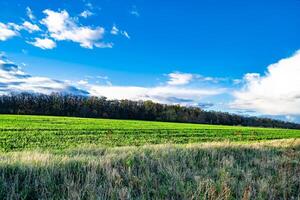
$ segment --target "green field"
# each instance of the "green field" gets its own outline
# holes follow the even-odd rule
[[[300,130],[225,126],[121,120],[72,118],[66,117],[0,115],[0,199],[119,199],[123,200],[138,199],[229,199],[300,199]]]
[[[293,138],[300,138],[300,130],[277,129],[267,128],[240,127],[213,125],[206,125],[178,123],[154,122],[127,120],[93,119],[62,117],[30,116],[4,115],[0,115],[0,151],[17,151],[25,149],[41,149],[56,150],[91,144],[95,145],[112,147],[117,146],[138,146],[148,144],[157,144],[168,143],[181,144],[205,142],[220,141],[238,141],[243,142]]]

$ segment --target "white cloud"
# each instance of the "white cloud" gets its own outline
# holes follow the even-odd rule
[[[144,87],[128,86],[113,86],[109,81],[104,85],[89,84],[87,80],[82,80],[75,83],[68,81],[59,81],[45,77],[31,76],[22,71],[23,70],[12,63],[5,67],[0,61],[0,94],[6,94],[10,92],[32,92],[48,94],[53,92],[68,93],[89,95],[96,96],[104,96],[110,99],[116,99],[120,100],[124,99],[137,100],[151,100],[155,102],[171,104],[191,105],[195,106],[199,104],[203,98],[220,94],[225,91],[222,89],[201,89],[183,88],[171,86]]]
[[[91,85],[87,88],[90,94],[96,96],[104,96],[110,99],[119,99],[142,100],[150,100],[161,103],[173,104],[173,103],[185,105],[197,105],[204,98],[210,96],[214,96],[223,93],[225,89],[199,89],[185,88],[170,86],[145,87],[127,86],[103,86]]]
[[[241,79],[233,79],[232,82],[234,85],[237,85],[242,83],[244,81]]]
[[[88,95],[99,96],[104,96],[110,99],[115,99],[146,100],[150,100],[161,103],[188,105],[197,105],[206,97],[218,95],[226,91],[223,89],[217,89],[193,88],[173,86],[160,86],[148,87],[126,86],[112,86],[112,85],[107,76],[97,76],[96,78],[102,79],[106,82],[105,85],[94,84],[90,84],[86,78],[77,82],[55,80],[47,77],[33,76],[27,74],[19,67],[13,63],[4,59],[0,59],[0,94],[6,94],[10,92],[32,92],[48,94],[53,92],[68,93]]]
[[[34,16],[32,11],[30,7],[27,7],[26,9],[26,13],[29,19],[31,20],[35,20],[35,16]]]
[[[11,30],[12,29],[16,31],[19,31],[23,29],[23,27],[24,26],[13,23],[9,22],[11,23],[7,23],[7,28],[8,26]]]
[[[88,48],[92,49],[94,46],[103,48],[108,47],[99,42],[103,37],[105,30],[101,27],[92,28],[87,26],[82,26],[77,24],[76,20],[70,17],[67,11],[64,10],[60,12],[56,12],[48,9],[43,11],[47,16],[43,19],[41,21],[47,28],[50,34],[50,36],[56,40],[61,41],[65,40],[74,42],[79,43],[81,47]]]
[[[52,40],[48,38],[40,39],[42,38],[35,38],[35,41],[33,42],[28,42],[28,43],[40,48],[45,50],[46,49],[52,49],[56,47],[56,43]]]
[[[169,74],[168,73],[169,81],[167,83],[170,85],[185,85],[189,83],[193,80],[194,75],[192,74],[186,73],[174,72]]]
[[[45,77],[32,76],[25,73],[20,67],[13,63],[1,57],[0,60],[0,94],[7,94],[11,92],[31,92],[49,94],[53,92],[68,93],[87,95],[88,93],[73,86],[65,82],[60,81],[52,79]]]
[[[234,108],[252,110],[263,114],[276,115],[300,115],[300,51],[297,51],[294,55],[288,58],[283,59],[274,64],[269,65],[265,74],[261,75],[257,73],[249,73],[244,76],[244,87],[240,90],[233,93],[235,99],[231,106]]]
[[[125,31],[122,31],[121,34],[127,38],[130,39],[130,38],[129,34]]]
[[[119,28],[115,25],[114,24],[110,32],[112,35],[119,35],[119,34],[129,39],[130,39],[130,37],[127,31],[119,30]]]
[[[84,17],[82,18],[87,18],[95,14],[93,13],[92,12],[88,10],[84,10],[82,13],[81,12],[79,16]]]
[[[35,24],[33,24],[27,21],[25,21],[22,25],[22,27],[26,30],[31,33],[36,31],[40,31],[41,29]]]
[[[18,35],[18,33],[12,25],[7,25],[3,23],[0,22],[0,41],[6,41],[8,39]]]
[[[26,42],[36,46],[41,47],[44,49],[50,49],[56,47],[56,42],[61,41],[71,41],[79,44],[81,47],[86,48],[93,49],[94,47],[99,48],[111,48],[115,45],[111,42],[106,42],[102,41],[105,33],[105,28],[98,26],[95,27],[91,26],[85,26],[79,23],[79,17],[71,17],[68,12],[64,10],[56,12],[49,9],[44,10],[43,12],[46,16],[38,22],[46,27],[40,27],[37,23],[33,23],[35,17],[32,13],[32,11],[28,6],[26,9],[28,17],[32,20],[30,21],[25,21],[21,24],[11,23],[4,23],[0,22],[0,41],[5,41],[9,39],[22,33],[21,31],[25,30],[31,34],[25,38],[28,40],[33,40],[34,38],[43,36],[50,39],[35,39],[35,42]],[[79,15],[85,18],[94,14],[90,10],[85,10]],[[118,28],[114,34],[119,34],[124,36],[130,38],[129,34],[125,31],[119,31]],[[38,32],[39,30],[40,32],[39,36],[34,34],[34,32]]]
[[[101,42],[93,44],[96,46],[94,47],[101,48],[112,48],[113,47],[113,43],[104,43]]]
[[[81,80],[77,82],[79,85],[87,85],[88,83],[88,81],[86,80]]]
[[[35,24],[30,23],[32,22],[24,21],[23,24],[19,25],[11,22],[6,24],[0,22],[0,38],[2,34],[2,36],[7,39],[11,37],[15,36],[19,34],[19,31],[24,30],[28,31],[30,33],[42,30]],[[4,42],[4,39],[3,40]]]
[[[174,72],[169,74],[168,73],[169,80],[167,83],[170,85],[186,85],[192,82],[193,81],[203,82],[218,83],[222,81],[228,80],[225,78],[209,77],[203,76],[199,74],[185,73],[178,72]]]
[[[115,26],[117,25],[113,25],[113,26],[110,32],[112,35],[118,35],[119,33],[119,29]]]

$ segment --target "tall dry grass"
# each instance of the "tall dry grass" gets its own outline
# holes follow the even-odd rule
[[[4,153],[0,154],[0,199],[141,199],[300,199],[300,139],[296,140],[281,140],[264,143],[243,144],[231,143],[215,143],[184,145],[158,145],[139,147],[101,148],[94,146],[87,146],[62,152],[45,152],[37,151]]]

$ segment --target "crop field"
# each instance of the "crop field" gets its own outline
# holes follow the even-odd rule
[[[0,115],[0,199],[125,199],[246,199],[300,199],[300,130],[225,126],[124,120],[94,119],[62,117]]]
[[[220,141],[230,141],[249,142],[270,140],[277,139],[300,138],[300,130],[277,129],[267,128],[240,127],[213,125],[188,124],[180,123],[152,122],[145,121],[123,120],[97,119],[76,118],[64,117],[30,116],[4,115],[0,115],[0,151],[18,151],[28,149],[60,150],[85,145],[91,145],[112,147],[121,146],[139,146],[147,144],[163,144],[167,143],[174,144],[181,144]]]

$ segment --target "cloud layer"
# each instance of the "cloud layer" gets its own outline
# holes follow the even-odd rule
[[[106,81],[106,85],[94,84],[90,84],[87,79],[76,82],[69,82],[56,80],[45,77],[32,76],[24,72],[21,67],[8,60],[3,55],[0,59],[0,94],[6,94],[12,92],[32,92],[48,94],[53,92],[66,93],[81,95],[106,96],[109,99],[115,99],[146,100],[150,100],[161,103],[173,104],[190,105],[197,106],[206,97],[218,95],[226,91],[223,89],[193,88],[182,86],[166,84],[162,86],[147,87],[125,86],[113,86],[108,79],[108,77],[96,76],[97,79],[100,78]]]
[[[234,108],[252,110],[256,111],[259,113],[271,115],[300,115],[300,51],[297,51],[294,55],[288,58],[283,59],[274,64],[269,65],[266,73],[262,75],[255,73],[249,73],[244,76],[244,87],[240,90],[233,93],[235,99],[231,106]]]
[[[227,81],[227,79],[225,78],[210,77],[204,76],[200,74],[185,73],[177,72],[173,72],[168,74],[167,75],[169,79],[167,83],[172,86],[185,85],[189,84],[192,82],[204,82],[213,83],[215,84],[223,81]]]
[[[13,92],[31,92],[49,94],[53,92],[64,93],[70,93],[82,95],[87,95],[88,93],[87,91],[81,90],[71,85],[64,82],[52,79],[45,77],[32,76],[26,73],[18,66],[12,62],[6,59],[5,57],[1,56],[0,61],[0,94],[7,94]]]
[[[88,89],[91,95],[96,96],[104,96],[110,99],[120,99],[143,100],[150,100],[161,103],[170,104],[192,105],[195,106],[199,104],[205,97],[218,95],[224,93],[225,89],[201,89],[185,88],[170,86],[145,87],[123,86],[102,86],[90,85]]]

